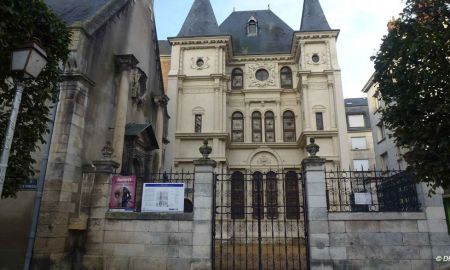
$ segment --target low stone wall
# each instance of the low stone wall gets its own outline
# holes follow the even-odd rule
[[[429,269],[433,269],[433,253],[432,238],[428,230],[442,230],[442,228],[428,228],[425,213],[329,213],[329,235],[330,255],[333,262],[333,269],[409,269],[407,270],[415,269],[419,270]],[[444,248],[439,252],[445,252]]]
[[[94,269],[137,269],[153,269],[157,270],[164,269],[174,269],[179,270],[189,269],[192,262],[193,228],[192,214],[178,214],[161,216],[157,214],[125,213],[107,213],[103,231],[103,239],[99,247],[101,250],[101,257],[97,256],[85,256],[84,261],[84,265],[88,265]]]

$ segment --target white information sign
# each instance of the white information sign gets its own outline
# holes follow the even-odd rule
[[[372,203],[371,194],[369,193],[354,193],[355,203],[357,205],[371,205]]]
[[[145,183],[143,187],[142,205],[141,210],[143,212],[184,212],[184,203],[185,183]]]

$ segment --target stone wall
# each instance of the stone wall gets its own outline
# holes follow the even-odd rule
[[[415,269],[420,270],[429,269],[433,269],[433,257],[431,237],[427,223],[425,213],[418,213],[331,213],[328,215],[329,221],[329,235],[330,255],[333,262],[333,269]],[[439,228],[432,228],[430,229],[436,230]]]
[[[101,235],[101,242],[97,247],[102,256],[95,256],[85,255],[83,264],[90,269],[153,269],[157,270],[164,269],[182,270],[186,269],[190,269],[192,255],[193,235],[193,227],[192,214],[172,215],[168,215],[164,217],[153,214],[147,216],[140,214],[133,216],[134,213],[110,213],[105,221]],[[136,220],[139,218],[151,218],[155,220],[146,219],[142,220]]]
[[[418,196],[421,203],[421,212],[368,212],[364,213],[352,212],[327,212],[327,206],[324,165],[324,160],[317,158],[310,158],[303,161],[303,167],[305,171],[310,255],[309,260],[312,269],[331,269],[335,270],[346,269],[376,269],[383,270],[392,269],[399,270],[406,269],[411,270],[450,269],[450,262],[445,262],[443,256],[450,256],[450,239],[447,228],[441,193],[430,197],[429,198],[426,185],[417,185]]]
[[[85,251],[83,255],[81,269],[120,269],[185,270],[198,270],[211,269],[212,230],[213,169],[216,162],[209,160],[194,161],[196,167],[195,172],[194,208],[192,213],[153,213],[131,212],[115,212],[109,211],[108,205],[111,187],[111,178],[118,164],[110,160],[93,161],[93,167],[85,173],[85,178],[93,177],[94,181],[89,201],[88,224],[86,231],[86,237],[82,245]]]

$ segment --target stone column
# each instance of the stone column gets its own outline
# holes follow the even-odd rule
[[[117,70],[120,75],[120,79],[119,88],[117,92],[117,96],[116,113],[114,129],[113,146],[116,152],[114,159],[118,164],[122,163],[123,149],[124,140],[125,136],[125,128],[127,119],[128,103],[130,88],[130,71],[135,68],[138,63],[139,63],[135,56],[131,54],[127,55],[116,55],[116,62]]]
[[[104,232],[105,214],[109,208],[109,198],[111,190],[111,180],[115,171],[119,166],[119,164],[110,158],[106,158],[102,160],[93,161],[93,166],[88,173],[95,176],[94,184],[90,198],[90,206],[87,232],[85,248],[85,254],[83,257],[82,266],[88,269],[103,269],[106,264],[103,261],[103,252]]]
[[[212,150],[208,145],[208,141],[206,139],[203,146],[199,150],[205,156],[201,159],[194,161],[195,169],[194,209],[193,234],[193,250],[191,270],[204,270],[212,268],[212,235],[213,199],[214,199],[213,188],[214,184],[213,173],[216,166],[216,162],[208,158],[208,157]]]
[[[316,154],[319,150],[319,146],[311,138],[311,143],[306,147],[310,156],[302,161],[302,166],[306,185],[305,197],[306,195],[307,218],[306,222],[309,235],[309,262],[312,270],[319,269],[323,270],[326,269],[333,269],[330,253],[330,248],[327,203],[326,196],[325,167],[325,160],[316,156]]]

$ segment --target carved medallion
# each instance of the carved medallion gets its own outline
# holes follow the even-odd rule
[[[277,71],[276,64],[272,63],[264,63],[260,62],[255,64],[249,64],[247,67],[247,77],[249,81],[249,87],[263,87],[276,86]]]

